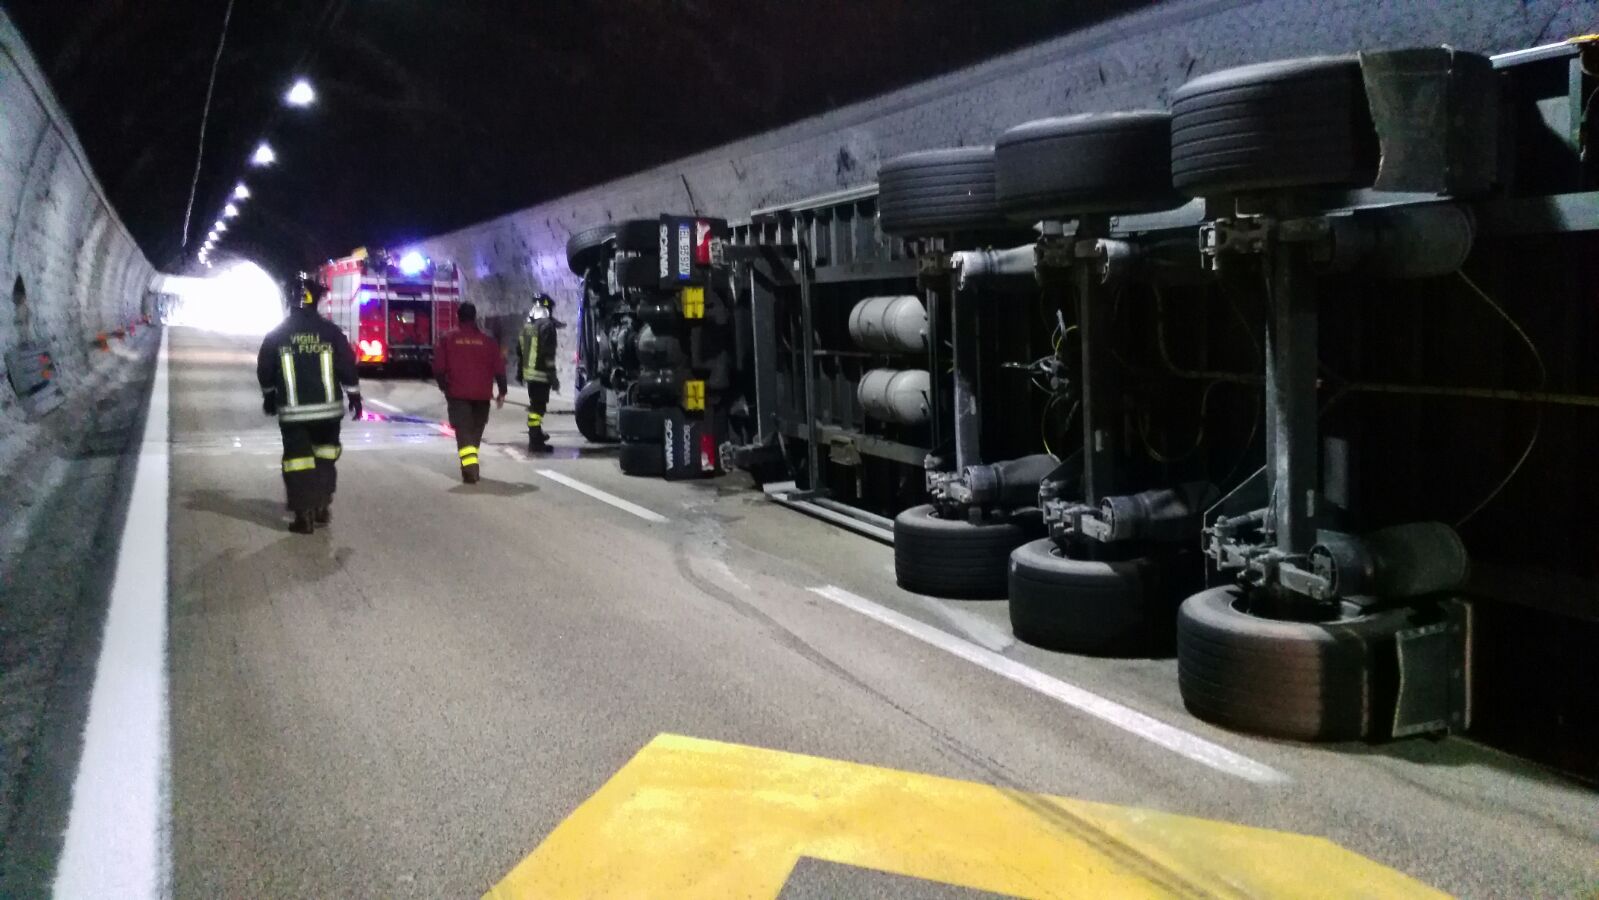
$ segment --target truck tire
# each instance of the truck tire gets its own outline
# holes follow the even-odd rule
[[[656,334],[652,327],[648,335],[641,333],[637,345],[637,354],[641,366],[654,369],[674,369],[687,360],[682,343],[676,336]]]
[[[1351,56],[1293,59],[1228,69],[1191,80],[1176,91],[1172,100],[1171,164],[1174,186],[1191,196],[1321,185],[1367,187],[1376,179],[1378,146],[1358,58]]]
[[[662,444],[664,440],[664,421],[668,412],[666,409],[632,406],[623,406],[618,411],[617,427],[620,438],[625,442]]]
[[[896,580],[901,588],[922,594],[955,599],[1001,599],[1006,596],[1008,563],[1012,550],[1042,533],[1042,522],[1036,510],[1010,514],[976,523],[940,518],[931,504],[905,509],[894,521],[894,545]]]
[[[620,287],[639,290],[658,290],[660,285],[658,256],[653,254],[618,257],[615,262],[617,283]]]
[[[1008,224],[995,200],[994,150],[991,146],[923,151],[894,157],[880,166],[878,199],[880,226],[885,233],[903,237],[921,237],[953,232],[983,231],[1006,228]]]
[[[681,307],[676,299],[659,299],[653,300],[645,299],[638,304],[636,315],[638,319],[646,324],[658,329],[663,329],[671,327],[681,320]]]
[[[616,225],[616,244],[619,251],[644,254],[652,257],[658,255],[660,219],[656,218],[626,220]]]
[[[1140,111],[1120,113],[1099,113],[1044,119],[1025,123],[1002,133],[995,145],[996,201],[1010,217],[1030,221],[1092,213],[1130,213],[1169,209],[1186,201],[1171,185],[1171,117],[1165,112]]]
[[[1028,644],[1065,652],[1100,655],[1146,653],[1158,650],[1162,635],[1170,641],[1170,604],[1162,601],[1161,566],[1147,557],[1115,562],[1077,560],[1065,556],[1052,539],[1042,538],[1015,548],[1009,559],[1009,610],[1014,636]]]
[[[632,443],[624,442],[620,447],[618,456],[620,470],[627,475],[645,477],[665,475],[666,470],[663,445],[659,443]]]
[[[589,269],[603,260],[606,252],[606,245],[615,237],[615,225],[607,224],[572,233],[566,244],[566,251],[569,267],[573,274],[583,276]]]
[[[594,443],[605,443],[614,442],[615,438],[606,433],[605,387],[598,381],[590,381],[579,389],[574,399],[574,416],[578,430],[585,439]]]
[[[1198,718],[1233,730],[1309,742],[1388,737],[1397,691],[1396,633],[1439,617],[1436,607],[1420,606],[1365,612],[1349,603],[1336,621],[1310,622],[1267,619],[1248,612],[1245,592],[1235,585],[1205,590],[1186,599],[1179,610],[1177,628],[1179,688],[1186,708]]]

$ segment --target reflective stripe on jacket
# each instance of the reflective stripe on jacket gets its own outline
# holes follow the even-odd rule
[[[354,355],[342,331],[312,310],[296,309],[264,339],[258,357],[258,382],[264,394],[276,397],[280,422],[302,422],[341,417],[344,394],[360,395]]]
[[[522,380],[529,382],[541,383],[549,381],[554,371],[554,360],[557,339],[555,321],[549,317],[528,322],[520,333],[518,345],[518,357]]]

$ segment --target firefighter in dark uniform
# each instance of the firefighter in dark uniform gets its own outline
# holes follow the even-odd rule
[[[549,452],[548,437],[542,426],[551,392],[559,390],[559,382],[555,367],[558,324],[553,317],[554,303],[549,296],[542,293],[536,296],[518,340],[518,381],[527,385],[529,397],[528,416],[529,450],[534,453]]]
[[[317,304],[326,289],[309,275],[301,273],[287,285],[292,308],[285,320],[265,337],[258,356],[258,379],[263,395],[263,412],[278,417],[283,443],[282,469],[289,508],[295,516],[289,530],[303,534],[312,534],[316,525],[330,523],[330,506],[336,486],[336,463],[341,454],[340,429],[346,398],[353,418],[361,418],[362,404],[354,353],[341,330],[317,313]]]
[[[433,365],[435,379],[446,397],[449,422],[456,435],[462,480],[469,485],[478,482],[480,475],[480,445],[490,414],[491,388],[498,388],[493,398],[498,407],[503,407],[507,391],[504,351],[499,342],[477,326],[475,304],[466,301],[458,309],[459,327],[440,339],[434,350]]]

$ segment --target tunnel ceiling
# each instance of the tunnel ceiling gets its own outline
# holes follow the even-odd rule
[[[209,74],[226,5],[222,0],[11,0],[5,4],[50,78],[114,203],[153,263],[178,270],[199,246],[237,179],[247,178],[254,194],[224,245],[281,269],[338,255],[359,244],[391,244],[456,228],[860,99],[1077,28],[1147,2],[1066,0],[807,0],[798,3],[733,0],[470,0],[247,0],[236,4],[217,78],[187,255],[181,239]],[[313,79],[320,101],[310,110],[287,109],[280,100],[297,73]],[[263,136],[272,141],[280,160],[271,170],[247,170],[245,158]]]

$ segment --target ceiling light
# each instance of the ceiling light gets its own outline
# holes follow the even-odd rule
[[[251,194],[248,188],[244,183],[240,182],[235,187],[232,195],[234,199],[241,200],[249,199]]]
[[[226,222],[219,220],[214,227],[218,233],[226,232],[228,228]]]
[[[276,161],[276,155],[272,148],[267,142],[263,141],[258,145],[253,154],[251,160],[252,165],[259,167],[270,166]]]
[[[316,101],[316,94],[308,80],[302,78],[297,80],[285,96],[285,102],[289,105],[295,107],[308,107]]]
[[[224,218],[232,218],[239,215],[239,210],[234,204],[230,203],[225,206],[223,213]]]

